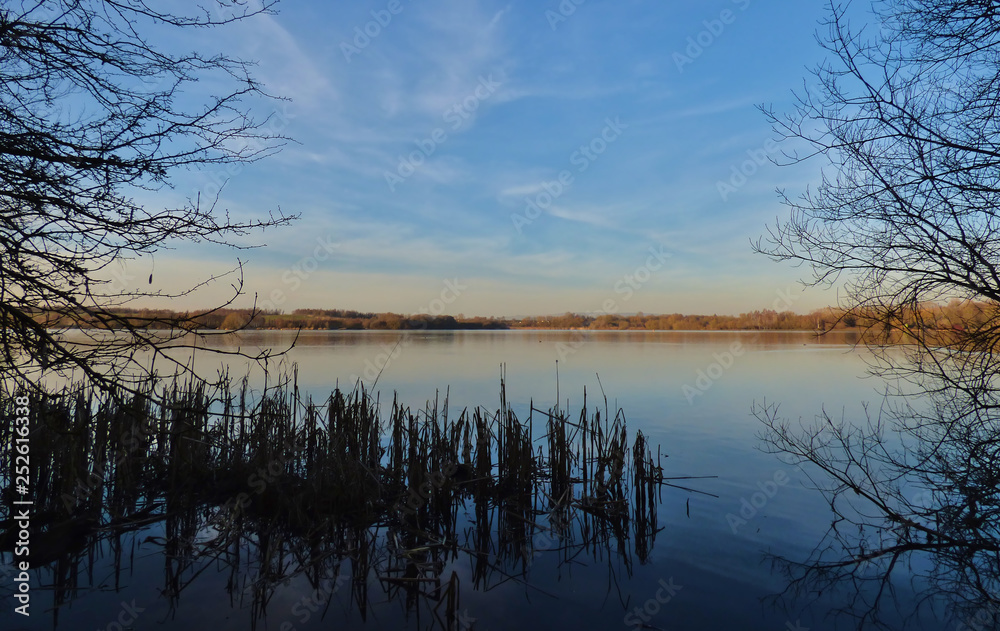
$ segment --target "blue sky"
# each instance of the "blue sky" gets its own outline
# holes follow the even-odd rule
[[[302,216],[294,225],[251,238],[266,247],[242,252],[196,244],[180,244],[128,267],[142,281],[155,269],[156,289],[175,290],[244,259],[248,292],[277,308],[319,307],[414,313],[428,308],[453,314],[496,315],[601,312],[610,299],[619,313],[733,313],[778,305],[802,312],[836,302],[835,293],[812,288],[801,294],[795,281],[805,272],[751,253],[749,242],[787,212],[775,194],[776,186],[800,193],[816,175],[819,164],[778,168],[763,159],[780,156],[768,124],[755,105],[791,106],[791,95],[823,53],[813,37],[825,10],[821,1],[767,2],[760,0],[521,2],[458,0],[335,2],[283,0],[276,16],[260,16],[232,28],[191,32],[171,45],[227,52],[260,62],[255,72],[271,92],[292,99],[277,107],[270,124],[296,140],[276,155],[231,174],[207,172],[179,173],[174,189],[151,196],[149,203],[162,204],[198,193],[209,194],[227,177],[218,206],[239,217],[278,208]],[[205,306],[229,292],[227,280],[209,286],[173,306]],[[741,165],[751,176],[732,178]],[[264,115],[275,107],[255,105]]]

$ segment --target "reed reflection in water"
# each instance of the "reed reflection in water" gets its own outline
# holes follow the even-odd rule
[[[44,568],[45,590],[52,590],[52,624],[92,591],[119,590],[132,579],[138,558],[158,557],[163,565],[156,596],[167,601],[166,629],[187,595],[201,606],[200,585],[212,586],[212,576],[224,575],[228,606],[246,614],[252,629],[266,621],[286,630],[321,618],[334,603],[353,608],[348,618],[362,624],[390,603],[402,603],[403,614],[420,628],[474,628],[474,619],[495,617],[497,612],[475,612],[463,604],[463,588],[486,592],[512,582],[537,595],[548,595],[549,585],[532,579],[533,565],[543,558],[556,568],[597,560],[608,567],[607,599],[620,579],[631,574],[634,562],[645,563],[656,539],[659,495],[663,486],[687,487],[664,472],[661,455],[640,432],[628,433],[623,411],[585,404],[577,418],[555,408],[544,411],[532,406],[527,418],[519,420],[510,407],[502,378],[499,409],[476,408],[449,415],[447,398],[414,412],[395,401],[385,417],[369,392],[337,390],[320,405],[299,390],[294,373],[257,396],[244,381],[211,391],[192,383],[149,383],[142,394],[100,401],[90,391],[71,387],[35,403],[31,459],[36,476],[32,567]],[[13,543],[12,506],[5,497],[0,548],[8,555]],[[310,596],[272,616],[275,597],[284,602],[292,584]],[[3,444],[10,447],[13,426],[3,426]],[[10,471],[12,449],[4,449],[3,471]]]

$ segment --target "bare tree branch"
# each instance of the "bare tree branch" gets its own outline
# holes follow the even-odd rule
[[[178,169],[251,162],[275,152],[287,139],[249,114],[252,103],[274,99],[254,80],[249,63],[225,55],[171,54],[157,49],[143,33],[153,28],[217,28],[272,11],[274,1],[252,4],[237,0],[221,0],[206,6],[194,6],[189,14],[171,13],[141,0],[69,0],[47,3],[19,0],[0,7],[0,352],[3,356],[0,372],[4,389],[39,388],[41,374],[78,374],[109,390],[139,383],[150,368],[138,359],[141,351],[167,360],[179,370],[185,367],[166,349],[198,346],[189,336],[205,313],[189,314],[183,318],[142,320],[122,314],[121,307],[140,299],[168,296],[157,290],[111,288],[103,271],[120,262],[156,252],[178,241],[207,242],[238,247],[233,238],[288,223],[294,218],[278,211],[262,218],[235,220],[198,196],[179,207],[156,207],[134,200],[136,192],[164,190]],[[84,325],[118,330],[116,335],[68,343],[62,331]],[[190,87],[206,77],[228,90],[192,104]],[[232,294],[219,306],[227,306],[243,292],[242,263],[231,275]],[[187,295],[205,283],[197,283],[174,298]],[[167,325],[164,331],[147,331],[154,325]]]
[[[773,259],[807,266],[812,284],[843,286],[842,315],[866,326],[863,340],[872,352],[871,371],[888,379],[886,405],[863,423],[834,422],[825,412],[820,423],[793,427],[771,406],[756,407],[768,448],[809,466],[830,503],[834,519],[828,535],[806,563],[783,560],[801,594],[848,583],[859,598],[848,611],[863,626],[879,622],[898,569],[908,566],[928,592],[949,594],[960,621],[995,605],[1000,597],[1000,398],[997,381],[1000,329],[1000,3],[993,0],[881,0],[874,3],[875,31],[850,28],[844,6],[831,1],[822,43],[831,58],[813,71],[813,85],[799,96],[796,111],[785,115],[762,107],[778,134],[810,148],[788,157],[791,163],[820,157],[827,163],[818,186],[797,198],[781,194],[791,216],[753,246]],[[941,304],[952,300],[952,318],[943,322]]]

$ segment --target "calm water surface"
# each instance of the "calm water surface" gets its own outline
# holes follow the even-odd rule
[[[387,409],[394,393],[414,409],[447,393],[452,414],[480,405],[494,410],[499,406],[500,365],[506,365],[506,391],[520,418],[531,404],[546,409],[558,403],[578,413],[586,389],[588,404],[622,408],[631,430],[640,429],[669,456],[664,461],[667,476],[719,476],[689,484],[718,498],[664,488],[659,516],[660,531],[648,562],[610,585],[607,564],[588,559],[560,570],[543,562],[534,565],[528,583],[544,588],[544,594],[514,583],[485,592],[463,589],[462,605],[478,629],[637,629],[626,613],[654,598],[664,582],[681,588],[645,622],[653,629],[841,629],[825,616],[833,606],[843,605],[843,595],[829,594],[789,612],[775,609],[760,599],[781,591],[786,583],[763,558],[767,552],[804,560],[830,525],[830,511],[822,496],[809,488],[805,472],[759,450],[761,425],[750,413],[753,403],[776,402],[786,418],[811,420],[823,409],[851,421],[863,418],[862,402],[881,404],[880,382],[866,376],[865,351],[853,348],[850,333],[817,338],[810,333],[650,332],[573,332],[529,331],[400,333],[366,332],[302,332],[286,359],[298,364],[298,383],[320,401],[337,383],[348,385],[360,377],[368,386],[379,372],[377,388]],[[207,568],[181,597],[179,607],[171,612],[156,592],[162,573],[161,549],[140,545],[147,532],[137,535],[131,553],[116,573],[112,558],[96,560],[94,575],[80,580],[80,597],[59,613],[60,628],[110,629],[123,601],[145,608],[135,628],[192,629],[250,629],[250,613],[228,599],[224,573]],[[424,628],[428,625],[402,619],[402,607],[393,602],[374,609],[363,624],[344,591],[321,620],[317,612],[306,624],[292,610],[310,590],[294,581],[271,599],[268,618],[257,628],[280,629],[368,628],[373,629]],[[30,625],[0,613],[1,628],[53,628],[44,590],[37,589]],[[732,521],[742,504],[775,478],[788,479],[745,524]],[[240,344],[247,350],[288,347],[295,334],[263,331],[243,333]],[[218,358],[198,358],[200,370],[214,370]],[[940,624],[910,622],[905,628],[940,628]],[[234,375],[247,368],[240,362],[232,362]],[[456,564],[457,573],[469,575],[468,565]],[[906,586],[901,585],[900,600],[906,603]]]

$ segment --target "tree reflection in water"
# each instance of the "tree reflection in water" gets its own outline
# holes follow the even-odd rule
[[[850,597],[842,612],[856,619],[859,627],[882,623],[882,615],[896,605],[893,586],[906,579],[922,594],[910,614],[916,617],[922,609],[947,613],[966,629],[1000,628],[1000,435],[995,405],[985,405],[982,397],[964,396],[960,389],[944,386],[932,394],[891,399],[864,424],[836,421],[824,411],[817,423],[795,425],[780,417],[776,406],[760,406],[755,413],[766,426],[765,442],[769,449],[802,466],[828,500],[833,518],[829,531],[807,560],[772,557],[791,579],[785,596],[808,599],[837,588],[847,590]]]

